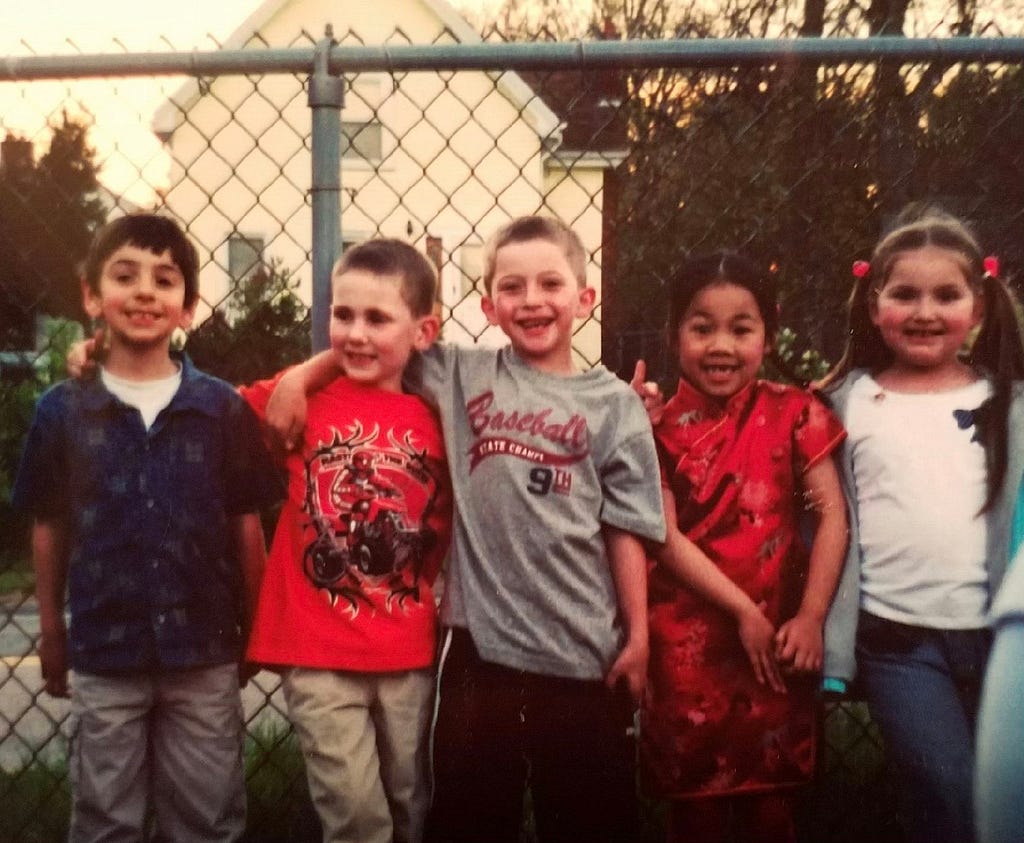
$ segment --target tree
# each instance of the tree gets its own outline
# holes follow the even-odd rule
[[[88,145],[88,125],[63,114],[60,122],[53,126],[48,149],[36,162],[32,141],[9,134],[3,142],[0,157],[0,350],[13,353],[0,364],[0,526],[3,535],[18,536],[8,502],[10,488],[36,397],[63,374],[64,351],[70,339],[82,333],[73,322],[84,322],[76,265],[84,258],[94,228],[105,220],[106,213],[97,195],[99,187],[93,149]],[[36,320],[41,315],[59,318],[42,320],[42,344],[36,356]],[[24,542],[12,541],[6,551],[12,554],[25,554]]]
[[[78,265],[85,255],[94,230],[106,220],[106,210],[98,195],[99,183],[94,151],[88,142],[88,125],[64,114],[52,130],[48,150],[35,162],[31,141],[9,135],[3,144],[3,160],[0,169],[0,307],[4,328],[0,340],[5,348],[29,348],[33,346],[33,320],[37,313],[85,322],[79,286]]]
[[[851,281],[848,269],[853,259],[867,256],[887,221],[910,199],[936,199],[972,219],[1001,254],[1021,252],[1019,201],[1024,194],[1024,161],[1019,151],[1024,123],[1018,71],[934,63],[925,67],[876,60],[827,67],[779,61],[772,65],[731,68],[619,70],[620,120],[626,128],[629,153],[605,188],[606,225],[602,333],[607,363],[627,375],[635,357],[663,347],[664,286],[682,255],[726,247],[739,248],[778,275],[785,323],[795,330],[788,344],[798,359],[810,347],[835,361],[844,343],[844,307]],[[1024,15],[1012,4],[1001,21],[972,0],[927,4],[920,0],[872,0],[868,3],[774,0],[751,4],[745,0],[594,0],[591,19],[571,34],[581,37],[618,32],[627,38],[806,37],[853,35],[959,35],[1019,28]],[[509,0],[490,23],[491,36],[545,38],[571,30],[572,16],[540,21],[524,13],[530,4]],[[600,74],[577,74],[576,101],[583,102]],[[632,354],[616,360],[614,350],[626,346]],[[653,373],[666,380],[670,362]],[[572,125],[572,110],[555,109]],[[538,96],[549,98],[541,79]]]
[[[295,291],[298,282],[291,279],[291,272],[283,268],[279,261],[271,261],[270,266],[257,268],[234,292],[226,308],[216,311],[190,333],[185,349],[199,368],[235,384],[247,383],[270,376],[287,366],[307,358],[310,353],[309,311]]]

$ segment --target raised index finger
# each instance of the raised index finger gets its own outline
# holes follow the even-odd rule
[[[637,360],[632,378],[629,385],[637,392],[641,392],[646,380],[646,364],[643,358]]]

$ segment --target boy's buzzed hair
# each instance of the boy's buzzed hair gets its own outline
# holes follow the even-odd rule
[[[377,275],[398,275],[402,278],[401,295],[414,317],[429,316],[434,310],[437,287],[437,272],[431,262],[418,250],[405,241],[393,238],[374,238],[347,249],[335,265],[332,276],[336,277],[350,270],[361,270]]]
[[[515,218],[497,230],[487,242],[484,252],[484,284],[487,294],[491,294],[496,264],[496,256],[499,249],[510,244],[540,239],[553,243],[562,249],[579,285],[586,286],[586,274],[587,252],[578,234],[562,221],[551,217],[536,215]]]
[[[118,249],[128,244],[159,254],[169,251],[174,262],[183,275],[185,288],[184,306],[188,308],[192,307],[198,297],[198,254],[194,246],[177,223],[170,218],[151,213],[134,213],[116,219],[104,225],[95,233],[87,255],[82,264],[82,276],[92,291],[98,292],[104,262]]]

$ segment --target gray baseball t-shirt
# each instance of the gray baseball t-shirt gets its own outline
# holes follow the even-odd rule
[[[457,514],[441,612],[446,625],[467,627],[483,659],[517,669],[577,679],[599,679],[606,673],[623,643],[617,616],[617,601],[601,531],[602,523],[660,542],[665,534],[658,463],[650,425],[640,401],[630,387],[603,367],[570,376],[555,376],[529,367],[509,346],[499,350],[436,344],[411,368],[409,385],[436,404],[441,414],[453,483]]]

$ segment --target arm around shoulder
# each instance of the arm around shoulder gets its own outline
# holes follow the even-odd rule
[[[287,450],[293,450],[300,440],[305,425],[308,396],[325,386],[343,373],[335,355],[329,351],[323,351],[284,373],[270,397],[266,407],[265,422],[282,441]]]

